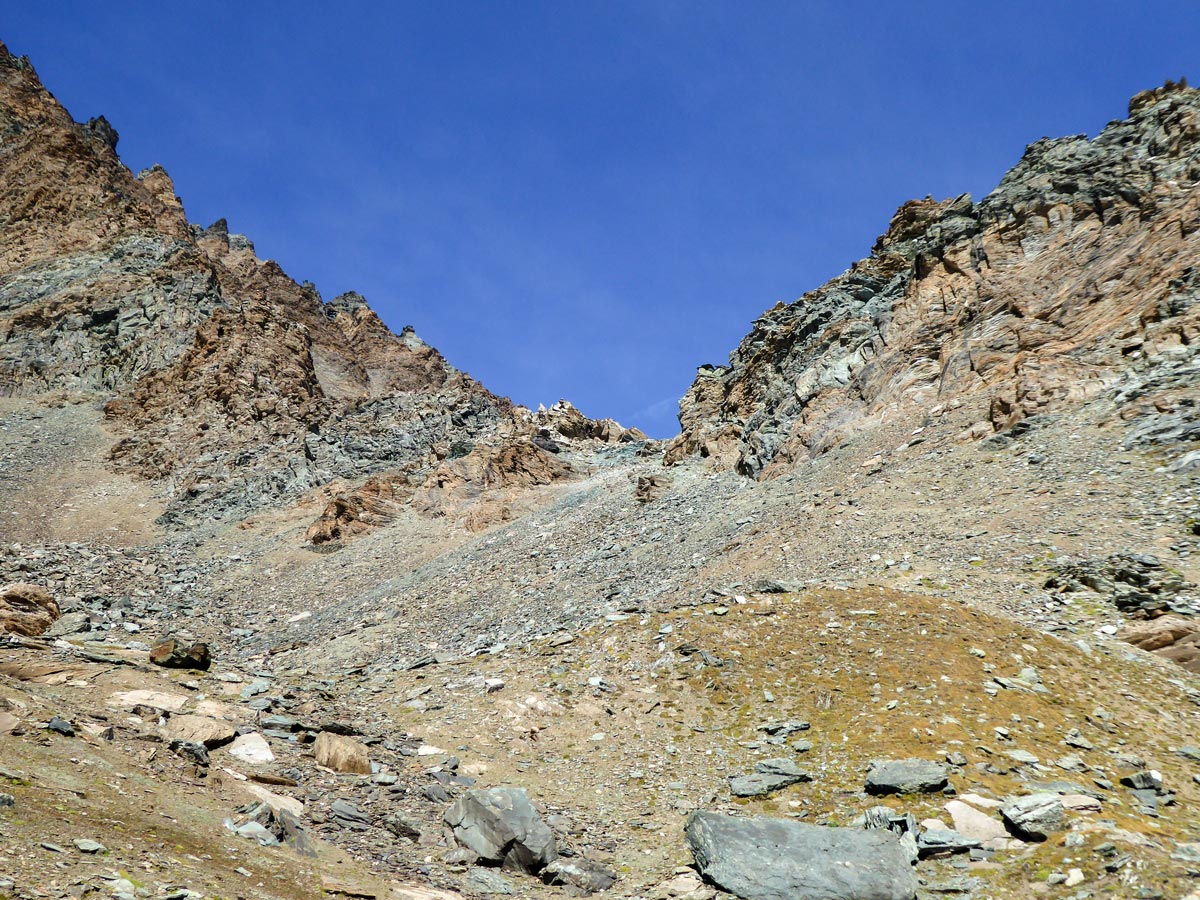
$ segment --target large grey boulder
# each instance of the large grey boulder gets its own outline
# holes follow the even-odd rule
[[[867,793],[875,795],[927,793],[940,791],[948,785],[947,771],[944,765],[933,761],[918,759],[904,759],[902,760],[876,760],[870,764],[866,785]]]
[[[554,835],[532,805],[525,790],[517,788],[491,788],[468,791],[451,806],[444,817],[459,843],[476,853],[483,862],[527,873],[536,873],[558,857]]]
[[[792,821],[765,817],[739,818],[697,810],[689,817],[684,833],[701,874],[720,888],[748,900],[912,900],[917,891],[917,878],[895,835],[887,831],[815,826]]]
[[[1066,826],[1064,807],[1059,796],[1049,792],[1041,792],[1020,797],[1006,802],[1000,809],[1001,816],[1011,831],[1019,837],[1034,841],[1043,841],[1053,832],[1064,830]]]

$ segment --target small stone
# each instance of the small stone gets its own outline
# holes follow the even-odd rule
[[[75,737],[75,732],[74,727],[66,720],[58,716],[53,716],[46,725],[46,729],[68,737]]]
[[[88,854],[97,854],[107,852],[105,845],[90,839],[82,839],[78,838],[73,840],[73,844],[81,853]]]
[[[1006,751],[1005,755],[1011,759],[1019,763],[1033,765],[1039,763],[1039,758],[1030,752],[1020,749],[1014,749],[1016,750]]]

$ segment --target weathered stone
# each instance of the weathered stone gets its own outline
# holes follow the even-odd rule
[[[150,661],[157,665],[169,668],[182,668],[206,671],[212,664],[211,654],[207,644],[201,642],[187,643],[171,636],[153,647],[150,652]]]
[[[877,795],[939,792],[948,785],[947,771],[944,765],[933,761],[918,759],[904,759],[902,760],[876,760],[870,764],[866,785],[867,793]]]
[[[821,827],[792,821],[762,817],[744,819],[702,811],[692,812],[685,829],[686,838],[702,876],[721,888],[746,900],[792,900],[801,896],[827,900],[913,900],[918,882],[896,836],[887,831]]]
[[[0,635],[7,632],[27,636],[36,636],[45,633],[60,616],[60,609],[46,588],[31,584],[17,583],[0,587]]]
[[[330,805],[330,814],[341,826],[356,830],[365,830],[370,824],[370,819],[358,806],[347,800],[338,797]]]
[[[228,722],[203,716],[202,715],[172,715],[165,728],[168,739],[199,743],[210,749],[220,747],[233,741],[237,735],[233,726]]]
[[[942,854],[964,853],[980,847],[983,843],[980,839],[968,836],[953,830],[941,828],[942,829],[928,829],[917,836],[917,845],[920,859]]]
[[[754,774],[729,777],[730,789],[734,796],[743,797],[753,797],[764,796],[793,784],[812,781],[811,775],[799,769],[793,761],[787,758],[776,758],[759,761],[756,765]]]
[[[476,892],[482,894],[508,895],[513,893],[513,886],[511,882],[494,870],[477,867],[472,867],[467,873],[465,878],[466,884]]]
[[[535,874],[558,857],[554,835],[532,805],[525,790],[516,788],[492,788],[485,790],[471,790],[458,799],[445,814],[445,819],[458,841],[488,863]]]
[[[228,750],[230,755],[245,762],[256,764],[271,762],[275,758],[266,739],[257,733],[248,733],[238,737],[229,745]]]
[[[616,875],[601,864],[581,857],[564,858],[559,857],[548,864],[539,874],[546,884],[568,886],[583,894],[589,894],[600,891],[606,890],[616,882]]]
[[[956,831],[971,838],[984,842],[994,839],[1007,838],[1008,832],[1001,821],[961,800],[951,800],[943,807],[950,816]]]
[[[371,774],[370,752],[367,747],[351,738],[324,731],[318,735],[312,749],[317,763],[335,771],[357,774]]]
[[[1043,841],[1052,833],[1063,830],[1066,826],[1064,808],[1057,794],[1043,792],[1028,795],[1008,801],[1000,809],[1001,815],[1012,831],[1020,838],[1036,841]]]

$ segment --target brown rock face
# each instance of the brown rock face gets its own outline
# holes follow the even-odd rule
[[[317,737],[313,747],[317,763],[338,772],[360,774],[371,774],[371,767],[368,747],[350,738],[329,732],[321,732]]]
[[[429,473],[389,472],[370,477],[360,486],[337,494],[328,502],[320,517],[307,530],[305,539],[315,547],[345,540],[391,522],[406,506],[418,514],[431,518],[453,517],[473,532],[516,517],[513,501],[527,489],[544,486],[573,477],[572,467],[527,439],[508,437],[497,445],[479,444],[461,456],[448,456]]]
[[[1132,376],[1144,385],[1127,398],[1129,416],[1189,410],[1197,379],[1184,375],[1200,338],[1200,269],[1194,268],[1200,246],[1200,91],[1171,84],[1133,99],[1128,119],[1110,124],[1094,141],[1083,136],[1035,142],[993,193],[977,203],[965,195],[952,200],[915,200],[902,206],[868,258],[791,305],[780,304],[763,315],[724,367],[703,367],[680,407],[681,436],[668,449],[668,462],[695,453],[756,478],[831,448],[897,406],[926,407],[961,396],[979,397],[987,407],[987,431],[1004,429],[1029,416],[1117,389]]]
[[[0,396],[65,395],[74,400],[101,401],[120,439],[110,454],[115,469],[160,482],[168,498],[166,524],[241,517],[261,506],[340,479],[354,483],[381,472],[396,484],[482,443],[498,447],[514,434],[561,429],[582,440],[631,440],[641,436],[608,420],[593,422],[565,403],[538,415],[518,409],[451,365],[408,328],[394,335],[358,294],[348,293],[325,303],[310,285],[299,285],[221,220],[205,229],[189,224],[168,174],[158,165],[135,177],[119,162],[116,131],[103,117],[79,125],[43,87],[29,64],[0,48]],[[359,521],[366,505],[332,512],[331,521]]]
[[[1158,654],[1193,672],[1200,672],[1200,621],[1173,615],[1167,615],[1145,622],[1131,624],[1117,635],[1123,640],[1141,649]]]
[[[36,585],[19,583],[0,587],[0,634],[10,633],[28,636],[36,636],[42,634],[60,617],[59,607],[46,589]]]

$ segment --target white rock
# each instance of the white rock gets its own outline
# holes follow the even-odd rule
[[[250,733],[237,737],[228,748],[230,755],[245,762],[256,764],[272,762],[275,758],[266,739],[258,733]]]

